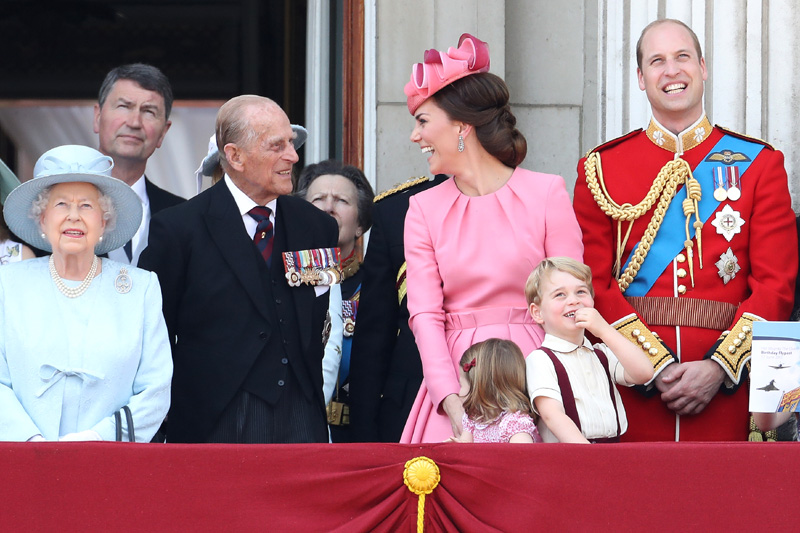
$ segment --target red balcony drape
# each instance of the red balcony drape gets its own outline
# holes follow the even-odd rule
[[[761,529],[794,530],[798,524],[797,503],[800,492],[800,443],[672,443],[593,445],[436,444],[419,446],[392,444],[315,445],[154,445],[119,443],[0,443],[0,530],[7,531],[349,531],[416,531],[418,497],[402,483],[405,462],[422,455],[437,463],[442,480],[425,501],[425,531],[702,531]]]

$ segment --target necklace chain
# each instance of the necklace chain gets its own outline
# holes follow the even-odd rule
[[[66,285],[61,277],[58,273],[55,266],[53,257],[51,254],[49,261],[49,266],[50,274],[58,290],[65,296],[69,298],[76,298],[85,293],[88,289],[95,276],[99,262],[98,257],[95,255],[91,266],[87,275],[81,283],[81,284],[76,287],[70,287]]]

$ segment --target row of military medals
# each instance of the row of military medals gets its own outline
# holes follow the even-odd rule
[[[726,200],[737,201],[741,196],[739,168],[735,166],[727,167],[723,166],[714,167],[714,185],[715,187],[713,195],[716,201],[721,202]]]
[[[296,287],[302,284],[316,286],[333,285],[341,282],[343,278],[341,267],[340,248],[323,248],[297,251],[283,252],[283,259],[286,272],[285,276],[290,286]]]
[[[719,166],[714,168],[714,199],[720,202],[727,200],[734,202],[741,198],[739,167],[735,166]],[[730,242],[735,235],[741,232],[741,229],[745,222],[741,217],[739,211],[734,211],[730,204],[726,204],[723,209],[715,214],[715,218],[712,222],[717,232]],[[718,274],[725,284],[732,280],[741,268],[738,263],[738,259],[729,247],[715,264],[718,269]]]

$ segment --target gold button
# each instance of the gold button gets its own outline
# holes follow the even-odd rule
[[[679,294],[683,295],[684,294],[686,293],[686,286],[682,285],[679,285],[677,289]]]
[[[658,350],[655,348],[651,348],[648,352],[651,356],[655,356],[658,354]]]
[[[734,346],[729,346],[728,349],[729,353],[731,353],[732,354],[736,352],[736,347]]]
[[[266,232],[262,232],[261,237],[263,240],[266,236]]]
[[[646,337],[642,335],[641,335],[637,337],[637,339],[638,343],[642,344],[643,343],[646,341]]]
[[[638,329],[634,329],[632,332],[632,334],[634,337],[638,337],[641,333],[642,332]]]
[[[681,278],[686,277],[687,273],[685,269],[681,268],[680,267],[677,271],[677,276]]]
[[[645,342],[642,344],[642,348],[646,350],[649,350],[651,347],[651,343],[647,342]]]
[[[679,253],[676,258],[678,262],[682,262],[686,261],[686,258],[684,254],[683,253]]]

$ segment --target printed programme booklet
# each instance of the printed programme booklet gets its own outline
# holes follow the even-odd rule
[[[750,389],[750,402],[749,407],[751,412],[764,412],[797,411],[800,403],[800,322],[754,322],[753,327]]]

